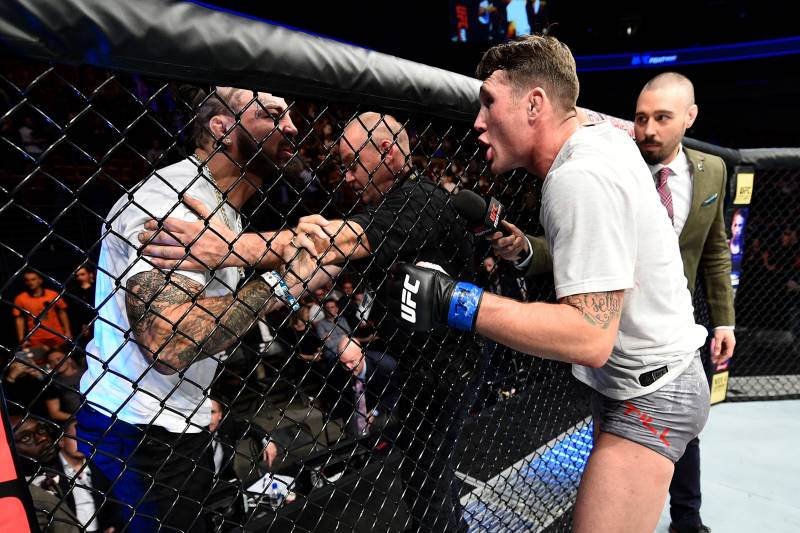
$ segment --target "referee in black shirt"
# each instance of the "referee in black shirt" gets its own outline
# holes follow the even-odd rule
[[[377,326],[381,337],[387,341],[389,353],[397,358],[401,385],[401,416],[403,427],[396,443],[405,452],[400,472],[404,483],[404,500],[411,515],[411,531],[466,531],[454,471],[455,445],[479,382],[480,351],[472,337],[445,331],[412,335],[398,329],[397,319],[385,312],[381,291],[387,270],[397,261],[436,263],[452,275],[474,277],[473,241],[462,220],[448,201],[449,193],[426,178],[414,175],[409,166],[410,153],[408,134],[403,126],[392,116],[369,112],[358,116],[347,125],[339,144],[340,157],[345,168],[345,178],[366,206],[366,212],[339,221],[328,221],[318,216],[304,217],[296,231],[309,233],[317,242],[317,252],[324,250],[323,263],[346,263],[369,281],[368,294],[376,295],[369,317]]]

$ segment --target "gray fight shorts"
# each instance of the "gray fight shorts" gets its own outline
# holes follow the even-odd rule
[[[674,463],[682,456],[688,443],[700,433],[706,422],[710,408],[709,385],[698,353],[682,374],[658,390],[646,395],[626,400],[613,400],[594,391],[591,402],[592,414],[596,424],[598,420],[601,431],[610,433],[645,446],[668,458]]]

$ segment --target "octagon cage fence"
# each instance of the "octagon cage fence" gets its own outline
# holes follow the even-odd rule
[[[593,443],[587,389],[571,377],[570,366],[513,351],[476,336],[439,331],[410,335],[385,310],[382,293],[392,262],[427,259],[426,250],[488,290],[520,300],[554,301],[551,277],[523,277],[453,215],[452,198],[464,189],[501,201],[511,222],[530,234],[542,234],[538,219],[540,181],[520,172],[491,175],[471,125],[477,110],[478,80],[190,3],[140,2],[133,6],[97,0],[3,2],[0,6],[4,56],[0,61],[0,263],[2,331],[0,345],[5,434],[13,454],[3,461],[0,496],[20,497],[32,526],[45,530],[188,531],[567,531],[580,477]],[[730,366],[726,400],[798,398],[800,391],[797,341],[800,330],[800,257],[797,243],[800,158],[796,149],[728,149],[689,139],[686,144],[724,157],[729,169],[728,221],[746,220],[737,278],[737,352]],[[340,248],[339,233],[356,231],[344,222],[321,254],[331,265],[299,272],[294,228],[316,214],[330,221],[358,221],[362,231],[352,248]],[[187,244],[224,241],[224,265],[181,247],[179,267],[155,263],[143,247],[181,237],[169,221],[179,219],[198,230]],[[388,154],[400,154],[404,196],[400,203],[344,176],[389,167]],[[257,299],[263,271],[276,269],[285,280],[301,278],[297,312],[290,312],[280,291]],[[215,181],[210,168],[235,168],[235,179],[225,188]],[[752,202],[732,204],[750,175]],[[262,250],[254,262],[243,255],[245,241]],[[698,321],[707,322],[701,289],[695,302]],[[466,246],[434,242],[441,234]],[[157,279],[150,293],[141,291],[146,279]],[[216,130],[210,116],[229,121]],[[630,122],[604,117],[630,131]],[[361,142],[343,136],[355,127]]]

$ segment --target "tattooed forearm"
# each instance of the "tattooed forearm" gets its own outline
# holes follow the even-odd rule
[[[599,326],[605,329],[609,328],[612,323],[619,318],[622,306],[621,299],[621,291],[613,292],[579,294],[562,298],[562,302],[572,306],[579,310],[582,314],[584,318],[589,324]]]
[[[154,368],[161,373],[170,374],[187,367],[194,361],[208,357],[229,347],[251,327],[259,315],[267,310],[267,304],[271,304],[272,291],[266,283],[258,279],[247,284],[235,295],[206,298],[202,297],[203,286],[185,276],[173,274],[168,279],[161,271],[154,270],[134,275],[128,280],[126,302],[127,312],[131,328],[142,351],[149,359],[155,361]]]

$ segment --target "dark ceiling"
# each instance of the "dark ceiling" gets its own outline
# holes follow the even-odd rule
[[[795,18],[788,13],[791,2],[700,0],[692,2],[577,2],[565,0],[547,0],[552,33],[568,44],[576,55],[648,51],[732,43],[800,35]],[[456,43],[450,40],[449,1],[363,2],[270,2],[209,0],[213,4],[412,60],[470,75],[488,44]],[[695,82],[700,115],[691,136],[732,147],[800,146],[800,54],[783,57],[675,67]],[[649,68],[623,71],[581,72],[582,87],[580,105],[626,118],[630,118],[640,86],[660,70]]]

